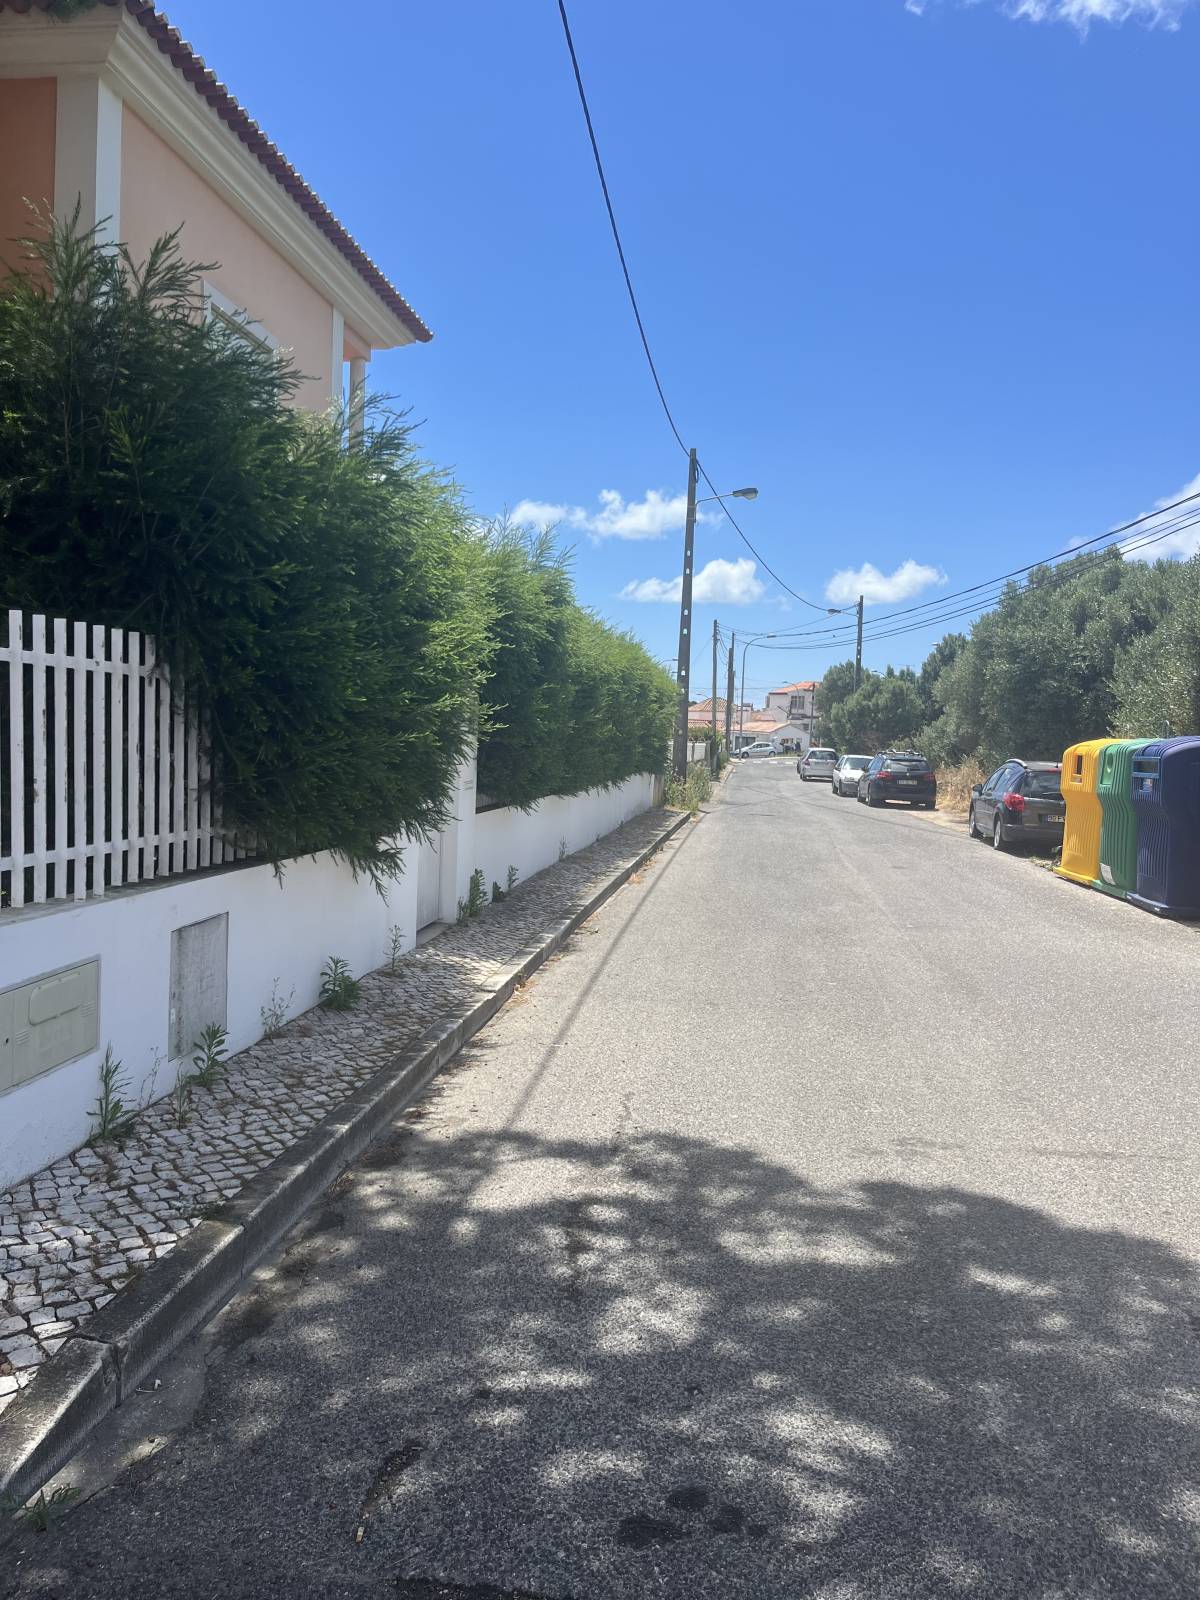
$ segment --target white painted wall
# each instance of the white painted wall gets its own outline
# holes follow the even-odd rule
[[[127,888],[78,905],[39,906],[0,915],[0,990],[28,980],[44,972],[100,957],[99,1050],[20,1086],[0,1097],[0,1189],[74,1149],[88,1138],[97,1093],[99,1056],[110,1041],[136,1096],[148,1100],[170,1091],[176,1071],[167,1061],[171,930],[227,911],[228,915],[228,1022],[230,1052],[243,1049],[262,1036],[260,1011],[278,977],[283,998],[295,987],[288,1015],[295,1016],[317,1003],[320,968],[330,955],[341,955],[356,974],[379,967],[385,960],[389,926],[400,925],[406,947],[415,940],[415,873],[393,884],[385,901],[368,880],[355,881],[348,868],[327,854],[288,862],[280,882],[269,866],[229,867],[153,885]]]
[[[311,1008],[318,999],[320,968],[331,954],[343,957],[356,976],[379,967],[387,959],[389,928],[399,926],[404,950],[416,943],[419,847],[407,847],[408,870],[383,896],[327,853],[287,863],[280,881],[270,866],[235,866],[124,889],[78,904],[48,904],[0,913],[0,991],[98,956],[100,963],[99,1049],[0,1095],[0,1190],[66,1154],[89,1138],[102,1050],[110,1042],[137,1099],[148,1100],[170,1092],[177,1069],[167,1060],[171,931],[219,914],[228,913],[228,1029],[231,1054],[262,1037],[261,1011],[277,978],[283,999],[294,988],[289,1017]],[[452,823],[440,837],[435,863],[441,919],[452,922],[475,867],[503,886],[511,863],[523,881],[558,860],[563,841],[571,854],[661,801],[661,780],[638,776],[610,790],[542,800],[529,814],[511,808],[475,813],[475,763],[463,762],[452,799]]]
[[[639,775],[609,790],[595,790],[571,797],[546,797],[527,814],[513,807],[482,811],[475,818],[474,865],[482,869],[489,897],[493,881],[505,886],[509,864],[516,866],[521,882],[558,860],[565,840],[565,854],[574,853],[656,804],[654,778]]]

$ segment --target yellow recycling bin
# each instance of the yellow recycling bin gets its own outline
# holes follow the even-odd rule
[[[1098,788],[1101,754],[1113,740],[1105,738],[1080,742],[1068,748],[1063,755],[1061,788],[1066,806],[1061,862],[1055,870],[1064,877],[1091,886],[1100,875],[1100,848],[1103,814]]]

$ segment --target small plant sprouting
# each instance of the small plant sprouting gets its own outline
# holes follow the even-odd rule
[[[486,881],[482,869],[476,868],[470,879],[468,892],[467,905],[468,916],[474,918],[480,914],[486,903]]]
[[[171,1092],[171,1106],[176,1126],[181,1129],[187,1126],[191,1119],[192,1111],[192,1094],[191,1090],[192,1080],[181,1067],[178,1071],[174,1087]]]
[[[393,972],[397,969],[399,961],[404,953],[404,936],[402,928],[398,925],[391,925],[388,930],[387,957],[389,970]]]
[[[198,1039],[194,1041],[192,1063],[193,1067],[192,1082],[206,1088],[215,1088],[220,1081],[225,1069],[224,1057],[227,1040],[227,1031],[215,1023],[210,1023],[202,1031]]]
[[[565,836],[560,836],[558,858],[559,862],[563,861],[568,853],[567,848],[567,841]]]
[[[321,972],[320,1004],[324,1009],[334,1011],[346,1011],[352,1009],[360,997],[361,983],[352,976],[347,963],[340,957],[330,956]]]
[[[138,1112],[121,1097],[129,1091],[127,1081],[121,1075],[121,1060],[114,1058],[111,1043],[106,1048],[99,1070],[100,1087],[97,1103],[90,1114],[97,1119],[92,1138],[95,1143],[121,1143],[132,1133]]]
[[[505,888],[501,889],[498,883],[493,882],[492,900],[502,902],[510,896],[518,880],[519,874],[515,865],[510,864],[507,869]]]
[[[500,886],[498,882],[494,880],[492,885],[491,896],[492,903],[502,903],[507,897],[506,892]]]
[[[279,990],[280,979],[276,978],[273,983],[270,999],[260,1010],[260,1015],[264,1037],[269,1040],[277,1037],[287,1019],[287,1014],[295,995],[294,986],[285,998],[281,996]]]
[[[469,919],[469,905],[468,901],[461,898],[458,902],[455,922],[457,927],[462,927],[466,926]]]
[[[57,1518],[80,1494],[80,1488],[59,1484],[48,1497],[44,1489],[26,1505],[21,1505],[8,1496],[0,1504],[0,1510],[21,1520],[27,1528],[39,1533],[47,1532]]]

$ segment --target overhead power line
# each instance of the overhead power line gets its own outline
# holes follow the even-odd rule
[[[1200,500],[1199,491],[1171,502],[1065,549],[959,591],[939,595],[929,601],[876,616],[867,622],[868,636],[877,635],[880,624],[925,611],[938,611],[952,602],[1000,586],[1039,567],[1058,561],[1073,560],[1083,552],[1108,540],[1107,549],[1091,552],[1102,556],[1110,548],[1122,543],[1121,536],[1149,522],[1154,522],[1170,513]],[[1162,525],[1144,543],[1152,544],[1195,523],[1200,511],[1193,511]],[[845,625],[834,625],[830,627],[776,630],[776,637],[842,635]],[[1128,546],[1132,549],[1142,547],[1139,541]],[[935,616],[929,622],[941,620]]]
[[[1045,583],[1038,586],[1038,592],[1072,582],[1092,571],[1116,549],[1120,549],[1123,556],[1156,544],[1175,533],[1200,524],[1200,510],[1160,531],[1091,553],[1094,558],[1081,567],[1073,564],[1055,569]],[[977,615],[992,608],[1003,595],[998,595],[989,600],[977,596],[975,600],[957,609],[945,610],[894,628],[877,630],[869,636],[872,640],[882,640],[922,631],[961,618]],[[757,643],[755,648],[784,652],[824,651],[831,652],[851,648],[853,633],[846,633],[841,636],[812,643],[779,644]],[[769,637],[779,638],[786,636],[776,633]]]
[[[610,227],[639,336],[658,398],[670,429],[682,452],[689,453],[672,413],[653,355],[627,261],[596,136],[564,0],[558,0],[558,7]],[[828,609],[812,602],[798,592],[774,571],[747,537],[704,468],[699,464],[700,473],[738,535],[763,569],[786,593],[815,611],[822,612]]]

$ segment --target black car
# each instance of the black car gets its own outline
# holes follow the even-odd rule
[[[1065,806],[1061,790],[1061,764],[1046,762],[1029,762],[1013,759],[1003,763],[984,784],[973,787],[968,823],[971,837],[990,839],[996,849],[1001,850],[1016,842],[1043,843],[1062,846]]]
[[[875,756],[859,778],[857,799],[873,807],[892,801],[905,802],[913,808],[935,809],[937,792],[936,777],[927,759],[918,753],[909,751],[887,751]]]

